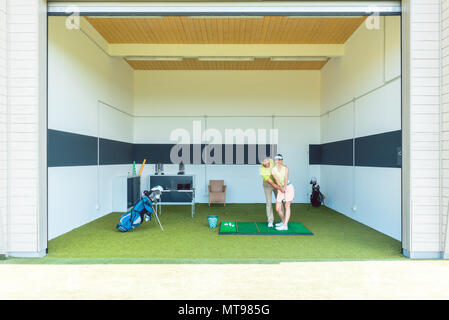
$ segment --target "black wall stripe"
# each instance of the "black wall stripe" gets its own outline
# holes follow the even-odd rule
[[[131,155],[132,159],[137,163],[142,163],[144,159],[147,159],[147,163],[152,164],[159,163],[163,163],[167,164],[171,163],[170,158],[170,152],[174,144],[133,144],[133,151]]]
[[[47,133],[48,142],[47,155],[48,167],[75,166],[97,165],[97,138],[90,136],[71,133],[49,129]]]
[[[129,143],[112,140],[100,138],[99,145],[100,154],[99,152],[100,165],[128,164],[133,162],[133,144]]]
[[[309,164],[313,165],[317,165],[321,164],[321,145],[309,145]]]
[[[364,137],[356,138],[355,141],[355,158],[356,166],[383,167],[401,168],[402,160],[402,133],[399,129],[399,131],[388,132]]]
[[[89,136],[49,129],[48,134],[48,167],[97,165],[97,138]],[[400,168],[402,160],[402,134],[399,130],[355,139],[355,166]],[[100,151],[99,156],[101,165],[124,164],[129,164],[133,162],[140,163],[146,158],[148,163],[171,163],[170,154],[174,144],[134,144],[99,138]],[[271,156],[277,153],[277,145],[237,145],[209,145],[209,153],[212,157],[221,149],[221,164],[256,164],[265,156]],[[317,164],[353,166],[353,139],[329,143],[309,146],[309,164]],[[205,164],[202,154],[207,145],[193,145],[183,146],[190,150],[190,163],[199,164]],[[238,150],[242,152],[243,157],[237,157]],[[208,164],[213,164],[212,159],[208,158]],[[256,155],[249,157],[251,153]]]
[[[162,163],[167,164],[172,164],[170,154],[175,144],[135,144],[106,139],[66,132],[48,129],[48,167],[97,165],[97,140],[99,144],[99,161],[100,165],[130,164],[134,161],[141,164],[145,158],[148,164]],[[179,146],[190,152],[190,159],[185,164],[228,164],[259,164],[259,160],[267,156],[274,156],[277,152],[277,145],[208,145],[207,150],[210,156],[203,159],[202,155],[207,145],[201,145],[190,144]],[[221,151],[221,157],[217,153]],[[213,162],[214,158],[217,162]]]
[[[327,165],[331,165],[352,166],[353,164],[353,139],[348,139],[350,140],[346,140],[329,143],[323,144],[321,146],[321,164]]]
[[[309,145],[309,164],[314,165],[334,165],[353,166],[353,148],[355,151],[355,166],[379,167],[402,168],[402,133],[400,129],[398,131],[387,132],[379,134],[362,137],[318,145]]]

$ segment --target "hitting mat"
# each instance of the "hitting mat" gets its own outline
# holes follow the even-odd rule
[[[314,235],[311,231],[300,222],[290,222],[288,230],[284,231],[279,231],[274,228],[269,228],[266,222],[232,222],[221,222],[219,232],[220,235]]]

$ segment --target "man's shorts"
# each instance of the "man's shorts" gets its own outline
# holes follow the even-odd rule
[[[292,184],[291,183],[287,185],[285,189],[285,192],[282,192],[278,190],[277,194],[277,198],[276,200],[277,202],[281,202],[284,200],[287,202],[292,202],[294,199],[294,188]]]

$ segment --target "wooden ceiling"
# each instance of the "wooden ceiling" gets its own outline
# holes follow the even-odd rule
[[[181,61],[156,61],[134,60],[126,60],[134,70],[320,70],[328,61],[272,61],[267,58],[257,58],[253,61],[201,61],[195,58],[185,58]]]
[[[367,17],[300,17],[290,18],[281,16],[249,17],[196,17],[169,16],[165,17],[86,17],[86,19],[108,43],[116,45],[137,44],[188,44],[192,45],[199,44],[262,44],[266,45],[287,44],[344,44],[364,21]],[[177,61],[126,60],[134,70],[319,70],[329,61],[273,61],[269,58],[261,57],[257,58],[253,61],[201,61],[192,57]]]
[[[290,18],[279,16],[272,16],[248,18],[198,18],[174,16],[159,18],[110,18],[86,17],[91,25],[104,37],[107,42],[114,44],[136,43],[147,44],[344,44],[365,19],[365,17],[312,17]]]

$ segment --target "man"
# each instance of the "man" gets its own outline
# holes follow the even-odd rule
[[[274,167],[274,163],[272,159],[266,157],[262,162],[260,169],[260,173],[263,179],[263,187],[265,195],[266,201],[266,211],[268,223],[268,228],[273,228],[274,218],[273,214],[272,197],[273,192],[276,199],[277,197],[278,190],[283,189],[273,181],[276,181],[272,175],[272,171]]]

